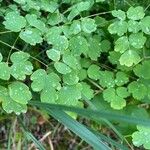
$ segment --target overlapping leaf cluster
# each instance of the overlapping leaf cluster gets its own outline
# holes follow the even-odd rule
[[[3,58],[4,52],[0,52],[0,79],[4,84],[0,84],[0,101],[4,110],[8,113],[14,112],[17,114],[23,113],[27,111],[27,105],[29,100],[34,99],[35,94],[42,102],[69,105],[83,107],[84,100],[92,100],[98,94],[102,95],[104,100],[115,110],[123,109],[132,103],[140,105],[144,103],[149,104],[150,98],[150,73],[149,69],[150,65],[149,54],[150,16],[147,15],[142,6],[130,7],[126,12],[122,10],[113,10],[107,17],[113,19],[107,20],[98,15],[89,15],[94,5],[103,5],[103,0],[88,0],[84,1],[78,0],[65,0],[61,3],[56,0],[51,1],[45,0],[14,0],[14,5],[10,5],[7,9],[2,11],[3,22],[2,23],[5,29],[18,35],[18,39],[27,44],[37,48],[40,45],[48,45],[45,50],[40,50],[39,55],[42,53],[48,64],[42,63],[42,61],[32,55],[32,50],[25,52],[21,49],[12,47],[7,60]],[[150,148],[150,141],[142,141],[146,131],[150,132],[150,129],[137,126],[138,131],[133,134],[133,143],[138,146],[143,144],[145,148]],[[62,4],[70,6],[63,11]],[[40,68],[36,66],[36,61],[42,64]]]

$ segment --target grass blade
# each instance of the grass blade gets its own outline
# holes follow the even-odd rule
[[[117,142],[112,139],[111,138],[104,135],[90,128],[88,128],[90,131],[94,133],[97,137],[101,139],[107,143],[108,143],[116,147],[117,149],[122,150],[129,150],[129,148],[128,147]]]
[[[37,140],[31,132],[27,131],[26,127],[24,126],[23,122],[19,116],[18,119],[18,120],[22,128],[22,130],[28,140],[31,140],[39,150],[46,150],[43,146],[40,141]]]
[[[46,150],[41,143],[41,142],[38,141],[33,135],[33,134],[29,132],[24,130],[24,133],[27,138],[28,139],[32,141],[39,150]]]
[[[149,126],[150,126],[150,119],[143,119],[130,116],[126,115],[122,115],[113,113],[95,110],[80,108],[69,106],[60,105],[56,104],[51,104],[43,103],[35,101],[31,101],[30,104],[44,109],[47,108],[55,110],[58,109],[56,110],[61,110],[73,112],[77,113],[79,115],[86,117],[90,119],[93,119],[93,117],[102,118],[109,119],[107,120],[121,121],[133,124],[135,124]]]
[[[110,148],[106,145],[94,134],[83,125],[78,122],[72,118],[67,114],[61,110],[55,109],[57,110],[53,109],[52,109],[45,107],[45,110],[56,119],[58,120],[64,125],[71,130],[80,137],[88,143],[95,149],[110,150]]]

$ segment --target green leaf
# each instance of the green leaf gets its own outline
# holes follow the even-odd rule
[[[144,99],[144,97],[145,97],[147,93],[147,89],[144,84],[134,81],[132,82],[128,85],[128,89],[131,94],[132,92],[133,97],[138,100]]]
[[[101,47],[101,43],[95,38],[91,38],[90,40],[89,38],[89,44],[88,42],[89,46],[89,49],[87,53],[88,53],[88,55],[91,59],[96,61],[98,58],[99,56],[100,58],[101,50],[102,52],[100,45]],[[109,45],[107,42],[107,47]]]
[[[53,13],[57,10],[59,6],[57,2],[56,1],[42,0],[41,2],[40,0],[39,7],[41,7],[41,9],[51,13]],[[33,3],[35,3],[34,1]]]
[[[121,56],[119,60],[119,61],[121,65],[126,65],[124,66],[130,67],[134,64],[138,64],[139,63],[141,59],[137,52],[133,50],[129,50],[127,51],[123,54]]]
[[[71,72],[71,68],[64,63],[60,62],[55,62],[54,66],[57,71],[62,74],[66,74]]]
[[[46,77],[47,75],[45,70],[43,69],[39,69],[37,70],[32,74],[30,78],[31,78],[32,82],[33,81],[31,85],[33,91],[38,92],[42,90],[44,88],[45,84]]]
[[[27,75],[31,75],[32,73],[33,67],[31,63],[32,62],[26,61],[25,62],[15,63],[10,67],[11,73],[11,74],[15,79],[20,80],[25,80],[25,79]]]
[[[99,16],[97,16],[93,19],[95,19],[95,23],[96,23],[98,27],[104,27],[108,25],[108,21],[104,18]]]
[[[86,33],[90,33],[94,32],[97,28],[97,25],[95,24],[95,20],[90,18],[83,18],[81,21],[82,30]]]
[[[142,30],[144,33],[150,35],[150,16],[147,16],[143,18],[140,23]]]
[[[145,15],[143,7],[139,6],[135,7],[130,7],[127,12],[127,17],[130,19],[134,20],[138,20],[142,19]]]
[[[126,15],[124,11],[120,10],[113,10],[112,13],[113,16],[116,17],[121,20],[125,20],[126,19]]]
[[[24,17],[19,15],[19,13],[14,11],[13,13],[13,11],[8,13],[7,13],[5,17],[5,21],[2,23],[4,24],[6,29],[16,32],[22,31],[20,30],[26,26],[26,21]]]
[[[136,33],[140,31],[141,30],[140,23],[136,21],[132,20],[129,20],[128,23],[128,31],[131,32]]]
[[[116,40],[115,45],[115,49],[113,49],[117,52],[124,53],[128,48],[129,50],[129,42],[127,37],[125,36],[124,36],[120,37],[120,38]]]
[[[58,95],[54,87],[50,86],[49,87],[45,87],[42,91],[40,96],[41,102],[50,103],[55,103],[58,98]]]
[[[108,58],[111,63],[114,64],[118,64],[118,61],[121,55],[120,53],[115,51],[111,51],[109,54]]]
[[[81,81],[87,78],[87,71],[85,69],[81,69],[80,71],[79,69],[78,76],[80,80]]]
[[[109,88],[105,90],[104,90],[103,94],[104,100],[110,103],[112,108],[119,110],[125,107],[126,106],[126,102],[124,98],[125,95],[126,97],[125,93],[126,95],[126,89],[124,90],[125,89],[121,90],[123,89],[119,90],[119,88],[116,92],[114,88]]]
[[[49,43],[47,44],[52,44],[54,49],[61,51],[62,51],[63,54],[63,51],[67,49],[68,47],[68,39],[65,37],[67,36],[61,35],[62,31],[62,28],[60,27],[53,26],[55,27],[50,28],[47,33],[45,37],[47,42]]]
[[[115,22],[109,25],[108,30],[111,34],[118,34],[116,35],[120,36],[124,35],[127,31],[128,26],[127,22],[123,21],[115,21]]]
[[[52,42],[53,46],[54,49],[58,49],[56,50],[62,51],[63,54],[63,51],[67,49],[69,45],[68,39],[64,36],[56,36],[54,41]]]
[[[69,66],[70,67],[76,70],[81,68],[80,65],[80,63],[76,57],[70,53],[65,53],[63,56],[63,62]]]
[[[26,2],[26,0],[14,0],[16,3],[21,4],[25,4]]]
[[[115,83],[117,86],[121,86],[129,82],[129,78],[128,78],[127,74],[126,74],[123,72],[119,72],[121,71],[117,72],[116,76]]]
[[[89,67],[87,71],[87,75],[88,73],[89,78],[96,80],[98,80],[100,77],[100,67],[94,64],[90,66]]]
[[[29,87],[23,83],[18,81],[12,83],[8,86],[9,92],[9,94],[12,99],[16,102],[22,104],[27,104],[30,99],[31,101],[32,95],[30,91],[29,92]]]
[[[79,99],[81,99],[81,90],[82,90],[79,84],[75,85],[69,86],[66,86],[62,87],[58,94],[58,99],[57,103],[62,104],[69,105],[73,105],[73,106],[77,105]]]
[[[33,67],[31,63],[32,62],[26,61],[29,59],[30,55],[27,53],[23,52],[19,51],[21,52],[14,52],[11,56],[10,58],[13,64],[12,65],[10,68],[11,72],[11,74],[15,79],[20,80],[25,80],[26,76],[27,75],[31,75],[32,73]]]
[[[31,85],[32,89],[36,92],[40,92],[41,90],[40,97],[40,98],[42,102],[51,103],[56,103],[57,98],[58,100],[58,95],[56,91],[56,89],[60,88],[60,79],[58,75],[53,72],[48,74],[47,74],[45,70],[41,69],[39,69],[35,71],[31,76],[31,80],[33,81]]]
[[[119,87],[116,89],[116,93],[119,97],[126,98],[130,95],[127,90],[127,88],[123,87]]]
[[[64,17],[61,13],[57,12],[53,13],[48,15],[48,19],[47,23],[51,25],[52,26],[56,25],[62,22],[63,21],[63,17]]]
[[[79,79],[79,78],[76,72],[75,71],[71,71],[73,72],[63,75],[63,82],[68,85],[73,85],[78,83]]]
[[[3,101],[2,106],[4,110],[8,113],[12,113],[13,112],[18,115],[20,115],[22,113],[26,113],[27,111],[27,105],[18,103],[13,100],[10,98],[9,98],[5,101]]]
[[[33,14],[27,14],[26,17],[27,21],[29,24],[29,25],[38,29],[42,32],[45,32],[46,31],[46,27],[44,22],[43,22],[37,18],[37,15]]]
[[[132,46],[138,49],[143,48],[144,45],[146,41],[146,37],[142,35],[144,34],[142,33],[133,33],[135,34],[131,34],[129,37],[129,41]]]
[[[10,68],[7,63],[3,62],[0,62],[0,79],[5,80],[9,80],[10,78],[10,72],[11,74]]]
[[[33,91],[38,92],[42,91],[44,89],[51,87],[53,87],[57,89],[60,85],[60,83],[59,85],[60,80],[59,76],[53,72],[48,74],[46,72],[44,69],[39,69],[35,71],[31,76],[32,77],[30,77],[33,82],[32,81],[31,87]]]
[[[132,135],[132,140],[134,145],[138,147],[142,146],[142,144],[145,149],[150,149],[150,128],[149,127],[141,126],[138,125],[137,127],[138,131],[135,131]]]
[[[11,98],[9,94],[8,89],[2,86],[0,86],[0,102],[2,102],[2,107],[7,113],[11,113],[14,112],[18,115],[21,113],[26,113],[27,109],[27,106],[16,102],[12,99]]]
[[[58,83],[62,80],[60,78],[56,73],[52,72],[48,74],[46,78],[45,84],[47,88],[50,86],[55,88],[58,89],[60,88],[60,83]]]
[[[107,40],[104,40],[100,42],[100,48],[102,52],[108,52],[110,50],[111,46],[111,42]]]
[[[10,60],[14,63],[19,63],[23,61],[24,62],[28,60],[30,56],[29,54],[21,51],[17,52],[15,52],[11,55]]]
[[[70,27],[70,31],[71,33],[76,35],[77,34],[81,32],[81,22],[78,20],[74,20],[71,25]]]
[[[146,79],[150,79],[150,75],[149,77],[150,73],[150,70],[147,68],[150,68],[150,61],[148,60],[146,60],[141,63],[143,64],[138,64],[134,69],[134,73],[139,77]]]
[[[114,77],[114,76],[113,72],[107,71],[101,71],[100,74],[99,81],[100,85],[102,85],[104,87],[110,88],[115,86]]]
[[[49,59],[53,60],[54,61],[59,61],[60,59],[60,51],[55,49],[49,49],[51,50],[47,50],[46,53]]]
[[[83,82],[81,83],[82,87],[82,92],[81,90],[82,94],[82,98],[86,100],[89,99],[87,100],[91,100],[94,96],[94,92],[91,88],[90,85],[89,85],[85,82]]]
[[[72,54],[76,56],[80,56],[82,53],[85,54],[86,54],[89,49],[87,40],[83,37],[81,36],[75,36],[71,38],[69,42],[69,49],[71,50]]]
[[[90,1],[85,2],[87,1],[83,2],[80,2],[76,4],[71,7],[71,11],[68,16],[68,20],[70,21],[74,19],[76,16],[80,14],[80,12],[84,11],[89,9],[91,4],[90,5]]]
[[[89,67],[92,63],[90,59],[86,58],[81,58],[81,60],[80,60],[82,68],[89,68]]]
[[[42,36],[41,38],[42,34],[41,31],[35,28],[27,28],[23,31],[21,31],[19,37],[27,43],[28,43],[32,45],[36,45],[37,43],[41,43],[43,40]]]
[[[62,28],[61,27],[53,26],[55,27],[51,27],[47,32],[45,36],[45,38],[48,43],[48,44],[52,44],[57,42],[56,39],[56,38],[60,36],[62,32]]]

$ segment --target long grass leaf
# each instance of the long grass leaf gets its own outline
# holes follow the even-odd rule
[[[46,150],[43,146],[40,141],[36,139],[32,133],[28,131],[26,127],[25,127],[21,118],[19,117],[18,116],[18,120],[22,128],[22,130],[28,140],[31,140],[39,150]]]
[[[51,104],[43,103],[35,101],[31,101],[30,104],[44,109],[47,108],[49,108],[54,110],[58,109],[56,110],[61,110],[73,112],[77,113],[79,115],[84,116],[90,119],[90,118],[93,119],[93,117],[104,118],[109,120],[120,121],[121,121],[133,124],[137,124],[141,125],[150,126],[150,119],[144,119],[130,116],[126,115],[122,115],[110,112],[107,112],[95,110],[80,108],[69,106],[60,105],[56,104]]]
[[[72,131],[84,140],[94,148],[94,149],[99,150],[111,150],[107,145],[103,143],[100,139],[83,125],[75,120],[67,114],[61,110],[56,109],[56,110],[54,109],[46,108],[44,109],[48,111],[47,112],[64,125],[69,129]]]

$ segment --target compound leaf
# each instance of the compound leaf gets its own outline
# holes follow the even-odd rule
[[[141,126],[138,125],[137,127],[138,131],[134,132],[132,135],[132,140],[134,145],[138,147],[142,146],[142,144],[145,149],[150,149],[150,128],[149,127]]]
[[[115,92],[117,91],[113,88],[109,88],[105,90],[104,90],[103,94],[104,100],[110,103],[112,108],[119,110],[125,107],[126,106],[126,102],[124,98],[124,95],[121,94],[124,94],[124,90],[122,91],[120,91],[118,92],[119,91]],[[123,92],[121,93],[119,92]],[[120,95],[117,95],[118,94]]]

